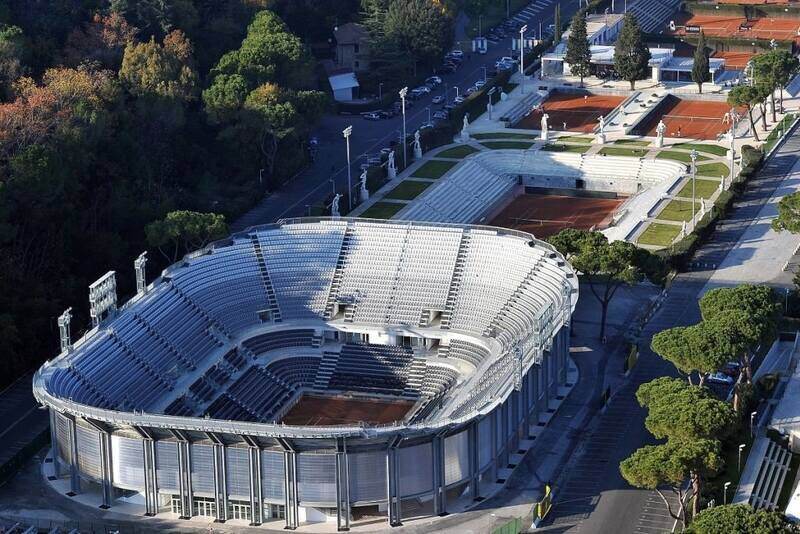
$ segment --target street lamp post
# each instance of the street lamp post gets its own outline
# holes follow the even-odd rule
[[[690,156],[692,168],[691,170],[692,174],[692,228],[694,231],[695,225],[695,212],[696,208],[695,204],[696,200],[695,194],[696,180],[696,162],[698,155],[697,150],[691,149]]]
[[[484,84],[487,80],[488,74],[487,67],[484,66],[480,68],[483,70],[483,78]]]
[[[385,84],[382,82],[380,83],[379,84],[379,102],[382,102],[382,86]]]
[[[402,142],[403,148],[403,163],[405,169],[407,166],[407,155],[406,138],[407,140],[406,131],[406,113],[405,102],[406,96],[408,92],[408,87],[404,87],[399,91],[399,95],[401,99],[402,114],[403,120],[403,138]]]
[[[741,464],[742,454],[745,448],[746,448],[746,444],[740,444],[738,448],[738,467],[737,471],[741,474]]]
[[[350,150],[350,146],[349,139],[352,133],[353,127],[349,126],[342,131],[344,137],[346,141],[347,165],[348,193],[348,212],[352,210],[352,206],[351,193],[352,189],[351,182],[351,169]]]
[[[755,430],[754,426],[755,422],[755,416],[756,418],[758,412],[757,411],[753,411],[750,416],[750,420],[751,436],[755,436]]]
[[[492,120],[493,104],[492,99],[493,101],[493,95],[496,91],[497,87],[493,87],[487,92],[488,100],[489,98],[488,105],[488,117],[490,121]]]
[[[453,86],[453,88],[454,88],[456,92],[456,98],[455,96],[456,100],[459,96],[459,87],[457,86]]]
[[[731,482],[729,481],[724,483],[724,493],[723,504],[727,504],[727,493],[728,489],[731,484]]]
[[[429,106],[425,109],[427,109],[428,115],[428,121],[426,122],[430,123],[431,121],[431,107]]]
[[[523,25],[520,29],[520,63],[521,85],[521,93],[524,94],[525,92],[525,85],[524,62],[524,34],[527,30],[527,25]]]

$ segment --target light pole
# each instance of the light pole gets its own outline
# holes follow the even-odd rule
[[[724,494],[723,503],[724,505],[727,504],[727,493],[728,489],[731,484],[731,482],[729,481],[724,483]]]
[[[480,68],[483,70],[483,78],[484,84],[487,80],[487,73],[488,75],[487,67],[484,66]]]
[[[742,454],[745,448],[746,448],[746,444],[740,444],[738,448],[738,472],[741,473],[741,464]]]
[[[383,103],[382,102],[382,86],[385,84],[382,82],[380,83],[379,84],[379,102]]]
[[[458,99],[459,95],[459,87],[457,86],[453,86],[456,92],[456,97],[454,98]]]
[[[348,212],[352,210],[351,191],[351,171],[350,150],[350,146],[349,139],[352,133],[353,127],[349,126],[344,129],[342,133],[346,141],[347,163],[348,195]]]
[[[399,91],[399,95],[401,99],[402,114],[403,120],[403,138],[402,142],[403,148],[403,163],[405,169],[407,166],[407,155],[406,138],[407,140],[406,131],[406,116],[405,101],[408,90],[408,87],[404,87]]]
[[[696,176],[696,162],[698,155],[696,150],[692,149],[690,153],[691,164],[692,180],[692,228],[694,231],[695,225],[695,212],[696,208],[695,204],[696,202],[695,198]]]
[[[753,411],[750,416],[750,420],[751,436],[755,436],[755,427],[754,429],[755,418],[757,415],[757,411]]]
[[[489,100],[488,103],[488,117],[490,121],[492,120],[493,104],[492,99],[493,101],[493,95],[496,91],[497,87],[493,87],[488,91],[487,95]]]
[[[527,25],[523,25],[520,29],[520,62],[521,86],[521,94],[525,94],[525,88],[524,81],[525,83],[524,66],[524,34],[527,30]]]

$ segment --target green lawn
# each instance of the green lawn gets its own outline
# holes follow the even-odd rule
[[[784,132],[790,126],[794,119],[794,114],[787,114],[775,128],[770,132],[765,141],[763,148],[765,154],[778,142],[780,133]]]
[[[673,200],[655,217],[658,219],[672,221],[690,221],[692,214],[692,201]],[[700,203],[696,201],[695,206],[696,211],[699,212],[700,208]]]
[[[619,139],[615,141],[612,143],[616,145],[639,146],[643,147],[649,145],[650,141],[639,140],[633,139]]]
[[[385,195],[385,198],[400,200],[411,200],[415,198],[430,186],[433,182],[428,182],[408,180],[405,180],[396,187]]]
[[[680,226],[657,223],[650,223],[649,225],[636,241],[641,244],[660,246],[669,246],[682,230]]]
[[[436,154],[436,157],[451,158],[460,159],[470,155],[478,151],[478,150],[468,145],[464,145],[460,146],[452,147]]]
[[[533,144],[533,142],[509,141],[490,141],[481,143],[485,147],[493,150],[498,149],[529,149]]]
[[[530,134],[517,133],[505,132],[495,132],[491,133],[479,133],[473,134],[470,136],[478,140],[483,139],[515,139],[536,140],[537,136]]]
[[[603,155],[612,156],[642,157],[646,155],[648,151],[643,149],[622,147],[604,147],[599,153]]]
[[[729,176],[730,171],[729,167],[725,164],[721,163],[708,163],[710,164],[698,165],[697,168],[697,176],[704,176],[716,177],[720,178]]]
[[[671,148],[676,148],[688,150],[696,150],[699,152],[709,153],[718,156],[726,156],[728,148],[717,145],[694,143],[678,143],[680,144],[671,145]]]
[[[412,176],[422,178],[438,179],[458,163],[454,161],[448,161],[432,160],[425,163],[413,172]]]
[[[695,190],[696,198],[701,198],[708,199],[718,190],[720,182],[713,180],[696,179]],[[676,196],[686,198],[692,198],[692,180],[689,179]]]
[[[567,136],[565,137],[559,137],[558,140],[565,142],[578,143],[591,144],[595,140],[591,137],[579,136]]]
[[[586,145],[569,145],[558,143],[551,143],[553,144],[548,144],[541,148],[543,151],[564,152],[580,153],[584,153],[588,151],[591,147]]]
[[[377,202],[359,216],[363,218],[384,219],[390,219],[398,212],[406,206],[406,205],[397,203]]]
[[[668,159],[686,163],[691,163],[691,158],[689,153],[672,150],[663,150],[656,155],[656,159]],[[710,159],[709,157],[698,154],[697,157],[697,161],[704,161]]]

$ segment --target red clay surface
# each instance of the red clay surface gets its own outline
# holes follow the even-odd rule
[[[538,238],[546,238],[557,233],[566,228],[588,229],[605,227],[616,209],[624,202],[625,198],[611,199],[589,198],[549,195],[527,194],[517,198],[491,221],[491,225],[529,232]]]
[[[415,403],[410,401],[395,401],[358,399],[338,396],[303,395],[300,399],[283,418],[281,422],[288,425],[309,426],[321,426],[351,424],[362,422],[370,424],[380,424],[401,421]]]
[[[685,13],[676,15],[675,22],[677,27],[675,31],[671,31],[667,28],[665,33],[677,36],[697,36],[698,33],[686,32],[685,26],[693,26],[700,27],[707,37],[768,40],[775,39],[779,41],[795,41],[797,37],[797,31],[800,26],[800,19],[789,19],[759,18],[748,21],[745,17],[739,17],[728,15],[694,15]]]
[[[637,135],[656,137],[656,130],[659,120],[663,120],[667,128],[665,137],[710,140],[716,140],[722,134],[728,131],[731,125],[729,121],[723,121],[723,117],[730,111],[731,106],[724,102],[684,100],[673,95],[669,95],[662,104],[645,119],[633,132]],[[744,113],[743,109],[738,112]]]
[[[549,128],[553,130],[579,132],[586,133],[591,132],[598,124],[598,120],[601,115],[607,115],[626,99],[618,96],[585,94],[555,93],[550,94],[539,109],[535,109],[528,115],[519,121],[513,128],[539,130],[541,126],[541,118],[544,110],[549,116]]]
[[[731,52],[715,51],[710,57],[725,59],[725,69],[744,70],[747,64],[755,54],[748,52]]]

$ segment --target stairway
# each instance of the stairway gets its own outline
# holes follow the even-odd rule
[[[420,394],[421,387],[425,376],[426,366],[425,358],[415,356],[409,369],[408,378],[402,396],[405,397],[417,398]]]
[[[348,224],[344,234],[341,247],[336,266],[332,279],[328,297],[324,313],[324,317],[328,320],[333,319],[334,306],[337,301],[339,291],[347,256],[349,249],[349,244],[352,237],[352,231]]]
[[[269,305],[269,309],[273,322],[282,322],[281,313],[278,305],[277,300],[266,265],[258,236],[252,233],[250,237],[254,252],[259,268],[267,299]]]
[[[792,454],[784,447],[768,438],[764,438],[768,441],[764,455],[761,459],[755,481],[752,487],[752,492],[747,502],[755,508],[776,509],[779,497],[788,472]]]
[[[450,327],[450,323],[456,302],[456,297],[459,291],[466,261],[466,256],[469,249],[470,235],[466,230],[462,235],[454,267],[454,271],[450,286],[446,300],[446,309],[442,314],[440,328],[447,331]]]
[[[331,377],[335,372],[340,354],[339,352],[331,352],[325,351],[320,363],[313,387],[316,389],[322,390],[327,389]]]

